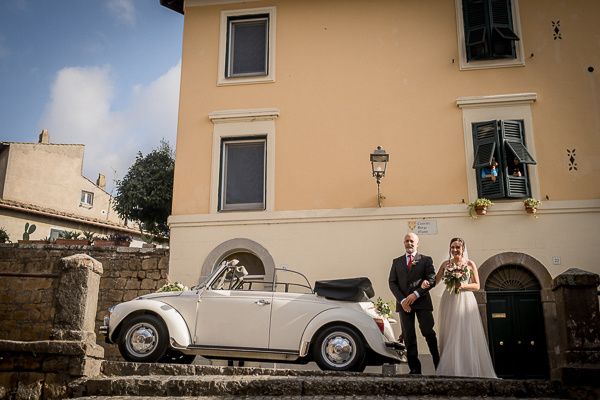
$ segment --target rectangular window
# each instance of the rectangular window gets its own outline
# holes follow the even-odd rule
[[[220,194],[219,209],[223,211],[234,210],[265,210],[266,154],[266,138],[245,138],[223,139],[221,149]]]
[[[94,195],[92,192],[82,191],[81,194],[81,200],[80,200],[82,205],[91,206],[93,205],[93,201]]]
[[[511,0],[462,0],[462,5],[464,28],[464,33],[467,61],[480,60],[511,59],[517,58],[515,42],[521,40],[514,30]]]
[[[269,36],[269,15],[257,15],[228,17],[226,75],[228,77],[260,76],[264,76],[268,75],[268,68],[269,48],[268,44]]]
[[[265,83],[275,82],[275,75],[276,7],[262,7],[256,8],[229,10],[221,10],[220,24],[218,69],[217,86]]]
[[[527,165],[536,163],[525,145],[524,124],[522,120],[494,120],[490,121],[472,123],[473,134],[474,158],[473,167],[476,171],[478,197],[483,197],[491,199],[512,198],[523,198],[531,196],[529,177]]]

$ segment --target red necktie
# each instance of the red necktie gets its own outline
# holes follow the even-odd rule
[[[408,270],[409,272],[411,268],[413,263],[413,255],[411,254],[409,254],[408,259],[407,268],[408,266]]]

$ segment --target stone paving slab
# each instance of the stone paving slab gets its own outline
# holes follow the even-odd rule
[[[475,399],[498,400],[518,400],[518,397],[474,397],[470,396],[466,397],[430,396],[279,396],[275,397],[271,396],[201,396],[197,397],[178,397],[177,400],[440,400],[444,399],[451,400],[468,400]],[[90,396],[88,397],[80,397],[72,400],[172,400],[174,397],[153,397],[121,396],[108,397],[104,396]],[[556,398],[542,397],[540,398],[530,398],[530,400],[556,400]]]
[[[190,375],[186,376],[170,375],[132,376],[112,376],[83,380],[72,385],[72,397],[95,396],[255,396],[394,396],[400,394],[404,396],[447,396],[545,398],[555,398],[566,397],[559,384],[547,381],[523,381],[475,378],[451,378],[424,376],[417,378],[404,376],[396,377],[370,376],[355,375],[351,376],[284,376],[262,375]]]

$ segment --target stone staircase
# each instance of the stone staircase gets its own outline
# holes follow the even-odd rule
[[[540,380],[500,380],[469,378],[450,378],[431,376],[414,377],[407,375],[396,375],[388,376],[372,373],[346,373],[260,368],[224,367],[200,365],[146,364],[104,361],[102,369],[102,376],[78,380],[69,386],[70,397],[91,399],[160,398],[219,398],[257,396],[253,398],[352,398],[359,399],[376,398],[380,399],[400,397],[404,399],[419,398],[467,398],[510,399],[519,398],[542,399],[575,398],[594,398],[592,394],[581,390],[576,393],[563,387],[560,383]]]

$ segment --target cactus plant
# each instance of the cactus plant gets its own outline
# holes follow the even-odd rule
[[[30,235],[35,232],[36,228],[36,226],[35,224],[31,224],[31,225],[27,222],[25,225],[25,229],[23,235],[23,240],[30,240]]]

